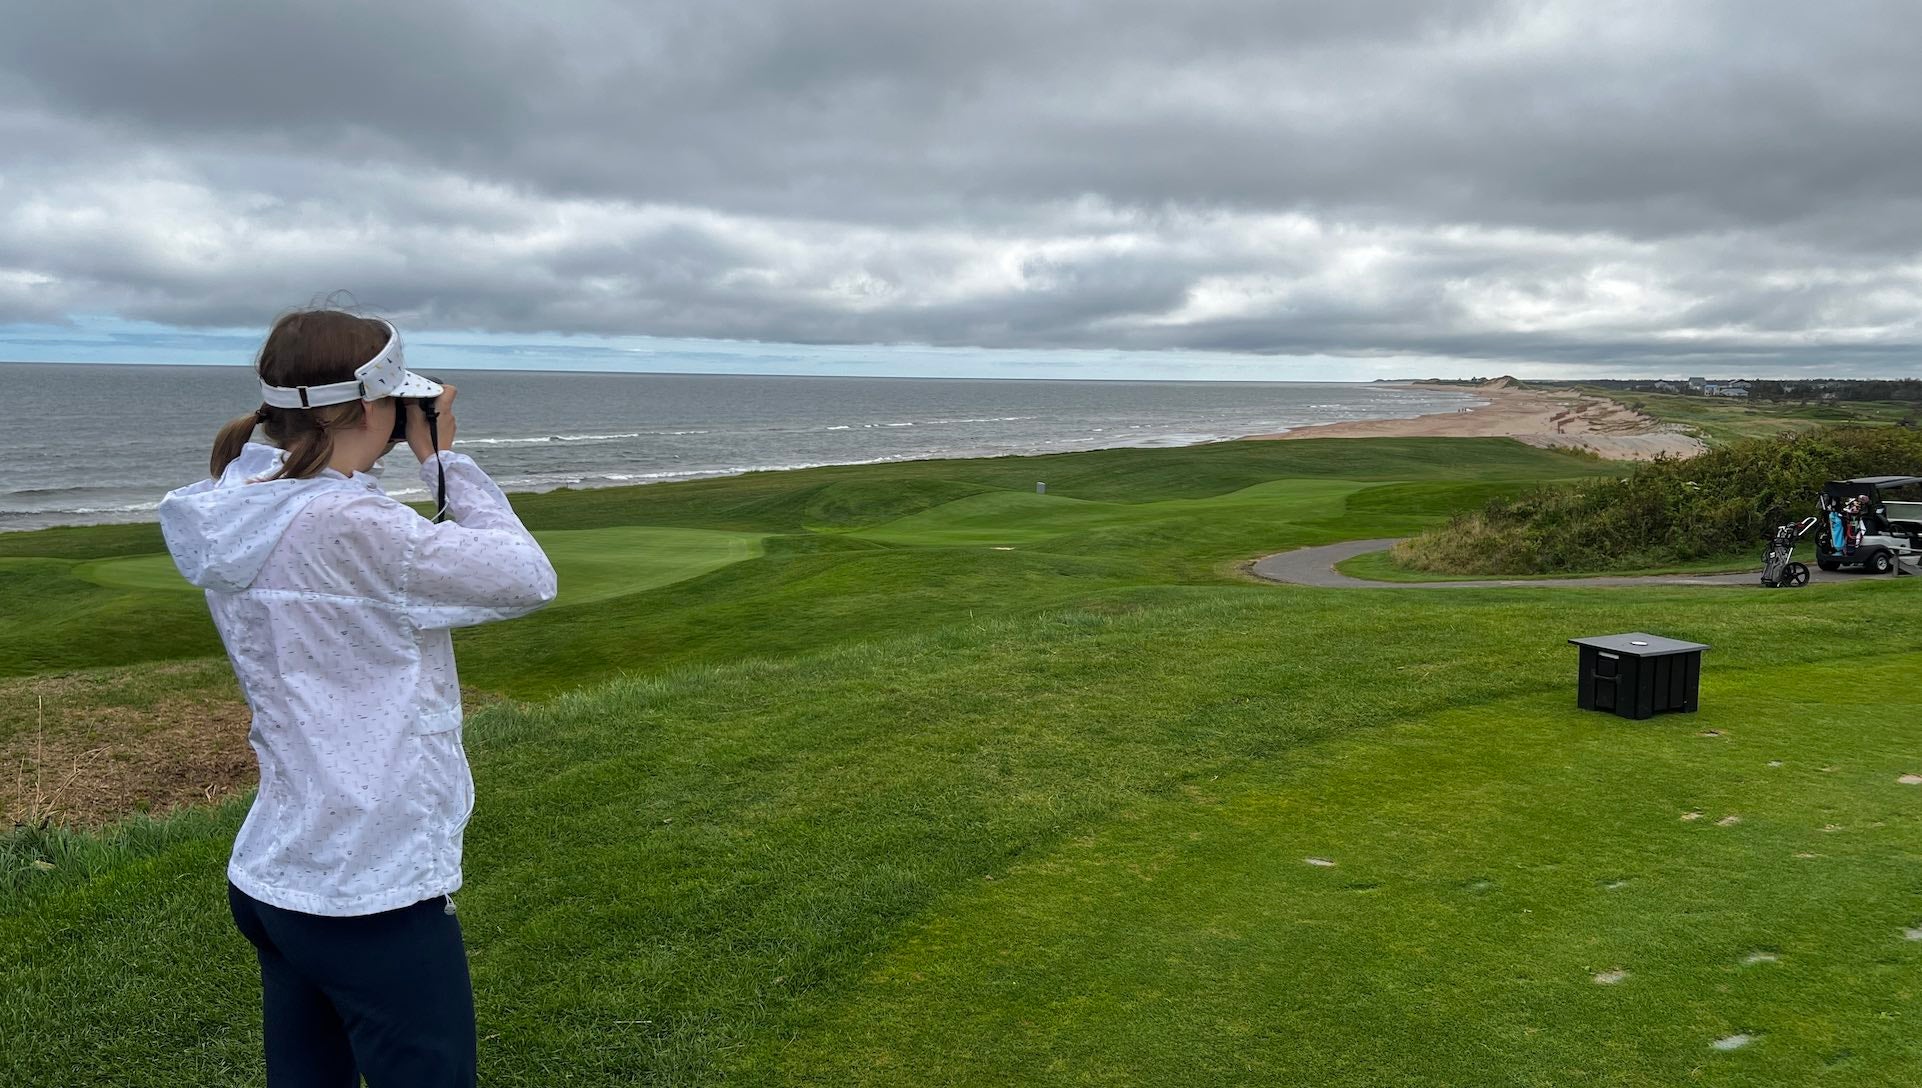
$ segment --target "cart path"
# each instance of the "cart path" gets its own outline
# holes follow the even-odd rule
[[[1253,574],[1268,581],[1325,588],[1418,589],[1494,588],[1567,588],[1659,585],[1748,586],[1759,588],[1759,566],[1753,571],[1730,574],[1620,576],[1570,578],[1419,582],[1389,582],[1356,578],[1335,571],[1334,564],[1362,554],[1385,550],[1403,538],[1387,538],[1353,541],[1276,553],[1254,561],[1248,568]],[[1836,582],[1874,576],[1823,572],[1810,563],[1811,581]]]

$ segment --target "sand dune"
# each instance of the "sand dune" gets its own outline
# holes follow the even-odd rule
[[[1584,449],[1611,460],[1649,460],[1662,455],[1687,458],[1705,450],[1704,443],[1673,425],[1663,424],[1613,400],[1566,391],[1528,389],[1503,378],[1471,387],[1452,387],[1471,392],[1487,403],[1478,406],[1412,418],[1361,421],[1300,428],[1279,434],[1256,437],[1275,439],[1388,437],[1511,437],[1539,447]],[[1410,383],[1409,388],[1431,388],[1424,383]]]

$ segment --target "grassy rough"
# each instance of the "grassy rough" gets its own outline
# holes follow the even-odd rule
[[[1419,582],[1471,581],[1481,576],[1442,573],[1410,569],[1397,563],[1389,550],[1361,554],[1335,564],[1337,571],[1347,576],[1377,581],[1410,583]],[[1757,554],[1742,553],[1659,567],[1612,572],[1616,574],[1633,576],[1656,575],[1732,573],[1757,569],[1759,565]],[[1516,578],[1555,581],[1588,577],[1583,571],[1562,574],[1510,576]]]
[[[1841,401],[1810,403],[1627,391],[1582,385],[1580,390],[1626,403],[1664,422],[1681,425],[1714,447],[1750,438],[1779,436],[1823,427],[1889,425],[1914,417],[1918,405],[1909,401]]]

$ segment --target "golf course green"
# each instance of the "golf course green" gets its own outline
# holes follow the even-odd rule
[[[491,1085],[1900,1085],[1922,1062],[1922,777],[1910,680],[1922,665],[1915,579],[1860,579],[1793,590],[1653,586],[1361,592],[1260,583],[1241,565],[1281,549],[1422,532],[1498,496],[1620,467],[1498,439],[1327,439],[842,467],[514,499],[560,571],[561,599],[533,617],[456,634],[463,685],[490,700],[465,725],[478,791],[458,900],[475,983],[483,1083]],[[223,865],[249,796],[94,826],[19,824],[0,845],[0,1084],[245,1085],[261,1082],[257,965],[226,912]],[[179,587],[151,525],[0,534],[0,744],[18,754],[68,698],[118,714],[234,696],[200,596]],[[1575,709],[1573,637],[1633,630],[1708,643],[1699,713],[1634,722]]]

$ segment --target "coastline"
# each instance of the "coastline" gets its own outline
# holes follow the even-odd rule
[[[729,377],[727,390],[717,394],[709,379],[675,375],[575,375],[534,388],[543,394],[529,402],[522,375],[477,374],[463,390],[487,430],[463,434],[455,448],[474,456],[504,490],[516,493],[602,489],[819,468],[1006,457],[1027,458],[1122,448],[1172,448],[1242,440],[1248,436],[1342,420],[1449,410],[1476,401],[1472,391],[1356,383],[1217,383],[1169,382],[1165,391],[1139,382],[964,382],[899,378],[887,386],[855,381],[847,398],[806,378]],[[206,473],[206,437],[189,413],[231,393],[228,368],[201,368],[222,373],[189,375],[201,384],[153,383],[156,402],[175,405],[173,428],[144,432],[141,462],[111,470],[52,454],[72,437],[56,428],[31,426],[0,443],[0,532],[28,532],[51,527],[152,522],[161,494]],[[390,458],[385,477],[390,495],[406,503],[429,497],[408,465]]]
[[[1706,448],[1699,440],[1610,400],[1571,392],[1515,388],[1500,379],[1477,386],[1420,381],[1371,383],[1378,387],[1420,392],[1444,392],[1473,398],[1469,406],[1421,415],[1302,425],[1282,432],[1183,436],[1186,440],[1100,445],[1053,450],[1040,449],[998,454],[964,453],[928,456],[901,455],[677,471],[606,473],[566,482],[507,480],[501,485],[512,493],[541,493],[559,490],[598,490],[831,467],[1001,457],[1045,457],[1120,448],[1176,448],[1225,442],[1314,438],[1511,437],[1537,447],[1583,449],[1612,460],[1648,460],[1661,455],[1689,457]],[[0,533],[31,532],[44,529],[153,523],[157,499],[134,506],[75,512],[78,516],[35,519],[38,523],[0,525]],[[404,502],[419,501],[427,492],[409,481],[389,493]],[[478,439],[476,444],[491,445],[500,439]]]
[[[1450,386],[1425,382],[1393,383],[1396,388],[1459,390],[1483,399],[1484,405],[1414,417],[1357,421],[1302,427],[1279,433],[1249,436],[1259,440],[1289,440],[1311,438],[1462,437],[1509,437],[1540,448],[1580,450],[1609,460],[1646,461],[1660,456],[1688,458],[1707,450],[1704,442],[1671,424],[1663,424],[1616,401],[1573,391],[1519,387],[1508,379],[1498,379],[1475,386]]]

